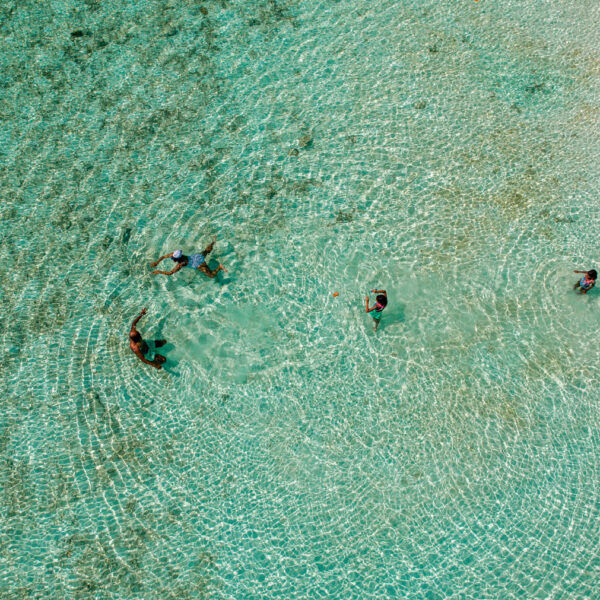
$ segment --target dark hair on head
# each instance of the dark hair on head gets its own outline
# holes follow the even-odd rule
[[[171,257],[174,262],[179,263],[183,261],[186,258],[185,255],[182,254],[179,258],[175,258],[174,256]]]
[[[597,279],[597,271],[594,269],[591,270],[587,272],[590,277],[591,278],[595,280]]]
[[[140,333],[136,331],[134,333],[130,333],[129,337],[133,342],[137,342],[141,340],[142,339]]]
[[[382,294],[380,294],[376,296],[376,300],[380,305],[384,307],[387,306],[387,296]]]

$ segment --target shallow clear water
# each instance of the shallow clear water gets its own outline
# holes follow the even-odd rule
[[[416,2],[321,0],[86,2],[4,2],[0,8],[1,143],[0,148],[0,398],[0,597],[5,598],[412,598],[598,598],[600,522],[598,406],[600,292],[575,296],[573,269],[596,268],[600,147],[598,2]],[[230,274],[213,280],[187,270],[170,278],[150,276],[149,262],[176,248],[198,252],[217,235],[212,265],[222,260]],[[141,333],[168,338],[166,370],[152,370],[137,361],[126,343],[130,322],[146,306]],[[377,335],[363,309],[365,292],[377,285],[387,288],[390,300]]]

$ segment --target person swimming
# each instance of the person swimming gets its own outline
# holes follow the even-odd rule
[[[141,318],[147,313],[147,309],[144,308],[132,323],[129,335],[130,348],[141,361],[158,369],[162,368],[162,363],[166,362],[166,358],[164,356],[155,353],[153,360],[146,359],[146,355],[150,352],[150,348],[147,343],[136,329],[136,325]],[[160,347],[166,344],[166,340],[155,340],[152,345],[156,348]]]
[[[376,302],[374,306],[369,307],[369,298],[370,297],[366,296],[366,308],[365,312],[370,313],[375,322],[375,332],[379,325],[383,310],[384,310],[388,302],[387,298],[387,294],[385,290],[378,290],[374,289],[370,292],[377,294],[376,298]]]
[[[579,271],[575,270],[574,272],[580,274],[585,275],[574,285],[574,289],[579,291],[581,294],[585,294],[594,287],[597,279],[597,271],[593,269],[589,271]]]
[[[183,254],[182,250],[178,249],[171,253],[161,257],[149,266],[155,267],[163,260],[170,257],[177,265],[170,271],[164,271],[158,270],[152,271],[152,274],[162,274],[170,276],[184,267],[188,267],[201,271],[211,278],[215,277],[220,270],[228,272],[220,263],[213,271],[209,268],[206,262],[206,257],[212,250],[216,241],[216,237],[204,250],[203,252],[194,254],[188,256]]]

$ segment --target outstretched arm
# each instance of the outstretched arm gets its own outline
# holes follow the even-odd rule
[[[366,307],[365,312],[369,312],[374,308],[369,308],[369,297],[367,296],[365,297],[366,303]]]
[[[152,271],[152,274],[163,274],[169,276],[180,270],[184,265],[180,263],[178,263],[170,272],[158,270]]]
[[[156,267],[161,261],[167,258],[171,258],[173,254],[174,253],[170,253],[161,257],[156,261],[150,264],[151,267]]]
[[[147,309],[145,307],[141,312],[133,321],[131,327],[131,331],[134,332],[136,331],[136,325],[142,317],[143,316],[147,313]]]
[[[371,292],[374,293],[378,294],[382,294],[387,297],[387,295],[386,290],[380,290],[372,289]]]

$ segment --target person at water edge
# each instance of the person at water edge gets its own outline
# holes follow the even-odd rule
[[[216,241],[216,237],[204,250],[203,252],[194,254],[188,256],[183,254],[182,250],[178,249],[171,253],[161,257],[149,266],[155,267],[163,260],[170,257],[176,264],[171,271],[164,271],[158,270],[152,271],[152,274],[157,274],[172,275],[184,267],[188,267],[199,270],[211,278],[215,277],[220,270],[227,272],[225,268],[220,264],[213,271],[209,268],[206,262],[206,257],[212,250]]]
[[[581,294],[585,294],[594,287],[597,279],[597,271],[593,269],[589,271],[579,271],[575,270],[574,272],[580,274],[585,275],[574,285],[574,289],[579,291]]]
[[[141,335],[136,329],[136,325],[141,318],[147,313],[147,309],[145,307],[138,316],[133,320],[129,334],[130,348],[143,362],[158,369],[162,368],[161,364],[166,362],[166,358],[159,354],[155,353],[153,360],[149,360],[145,357],[150,351],[148,344],[143,339]],[[166,344],[166,340],[156,340],[152,343],[155,348],[161,347]]]
[[[369,307],[369,296],[366,296],[366,312],[370,313],[375,322],[375,332],[379,325],[383,310],[384,310],[387,305],[387,294],[385,290],[378,290],[374,289],[370,292],[377,294],[376,298],[376,302],[373,306]]]

